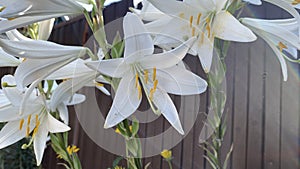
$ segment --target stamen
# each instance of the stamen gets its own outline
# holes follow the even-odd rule
[[[207,18],[206,21],[206,29],[208,33],[208,39],[210,36],[211,30],[210,27],[210,23],[209,25],[210,21],[210,18]]]
[[[71,155],[74,153],[76,153],[80,150],[77,146],[73,145],[72,146],[68,146],[67,149],[68,154]]]
[[[8,18],[7,20],[11,21],[12,20],[17,19],[15,18]]]
[[[298,5],[300,2],[300,0],[295,0],[290,4],[294,5]]]
[[[135,87],[137,88],[139,84],[138,79],[138,77],[139,79],[138,74],[136,74],[135,79]]]
[[[99,87],[103,87],[105,85],[99,82],[95,82],[95,85]]]
[[[190,27],[192,27],[193,20],[193,16],[190,16]]]
[[[23,126],[25,120],[23,119],[21,119],[20,122],[19,126],[19,130],[22,130]]]
[[[0,13],[1,12],[7,7],[1,7],[0,9]]]
[[[142,90],[140,85],[139,84],[137,88],[138,90],[138,99],[141,99],[142,95]]]
[[[156,67],[154,67],[153,70],[153,76],[152,80],[155,81],[156,77]]]
[[[30,114],[27,119],[27,124],[26,133],[26,137],[28,137],[30,132],[30,128],[31,118],[31,114]]]
[[[201,15],[203,14],[199,13],[197,19],[197,25],[201,24],[200,23]]]
[[[195,36],[195,27],[193,27],[192,30],[192,36]]]
[[[155,90],[156,89],[152,88],[151,87],[149,97],[150,101],[154,100],[153,99],[153,97]]]
[[[27,126],[29,126],[31,121],[31,115],[32,117],[31,113],[28,117],[27,122]]]
[[[283,49],[287,49],[288,47],[284,44],[281,42],[279,42],[278,46],[281,53],[283,50]]]
[[[200,45],[201,44],[203,44],[204,40],[204,32],[202,32],[201,37]]]
[[[144,73],[145,82],[147,85],[148,81],[148,77],[149,75],[148,70],[145,70]]]
[[[156,88],[157,89],[158,82],[157,78],[154,82],[153,88],[155,92]]]

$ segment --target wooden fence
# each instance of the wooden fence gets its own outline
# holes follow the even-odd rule
[[[228,127],[222,150],[222,158],[224,159],[226,154],[229,150],[232,142],[234,144],[234,148],[229,167],[233,169],[295,169],[299,168],[300,154],[299,141],[300,143],[300,110],[299,106],[300,98],[300,83],[299,78],[300,66],[295,64],[289,64],[288,69],[289,78],[287,82],[282,82],[281,69],[279,63],[272,51],[263,40],[259,39],[255,42],[251,43],[232,43],[226,60],[227,68],[227,101],[225,111],[227,117]],[[75,114],[71,114],[74,109],[70,108],[70,121],[72,129],[69,140],[70,144],[74,144],[81,148],[79,155],[84,169],[106,169],[111,166],[114,160],[117,156],[110,153],[98,146],[89,138],[80,125]],[[210,169],[209,165],[204,158],[205,152],[200,148],[198,140],[205,118],[205,114],[198,114],[196,117],[196,122],[185,138],[172,149],[174,158],[172,162],[175,169]],[[76,45],[83,45],[91,34],[82,16],[78,18],[63,24],[56,25],[51,38],[52,40],[61,44]],[[262,18],[272,18],[289,17],[289,15],[277,8],[269,4],[265,4],[261,7],[252,7],[245,10],[243,15],[248,16],[254,16]],[[142,124],[139,134],[145,137],[159,134],[171,126],[162,117],[156,120],[147,124]],[[132,6],[132,2],[124,0],[122,2],[114,4],[106,8],[104,12],[106,23],[114,20],[119,17],[124,16],[129,6]],[[58,161],[55,152],[54,154],[49,146],[44,157],[43,167],[47,169],[53,169],[64,168],[57,165]],[[158,155],[144,159],[144,164],[151,162],[150,168],[155,169],[168,169],[167,163]],[[206,77],[199,65],[198,57],[188,57],[184,60],[190,67],[195,72],[202,77]],[[207,112],[209,94],[205,93],[200,96],[201,101],[200,112]],[[106,109],[108,109],[111,103],[111,98],[100,95],[106,100]],[[1,69],[1,74],[11,73],[14,70],[8,69]],[[184,116],[181,121],[184,123]],[[187,97],[185,102],[189,101]]]

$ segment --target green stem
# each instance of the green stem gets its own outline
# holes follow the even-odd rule
[[[167,160],[169,167],[169,169],[173,169],[172,168],[171,160]]]

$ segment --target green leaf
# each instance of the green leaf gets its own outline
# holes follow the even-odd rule
[[[230,149],[226,156],[223,167],[223,169],[227,169],[229,159],[230,159],[231,154],[233,150],[233,144],[232,144]]]
[[[119,33],[120,32],[117,32],[115,38],[114,38],[111,50],[111,54],[112,58],[119,58],[123,55],[124,47],[125,43],[124,45],[124,41],[122,41],[122,39]]]
[[[118,166],[119,162],[123,159],[125,158],[122,157],[118,157],[113,161],[113,165],[112,168],[116,168],[114,167]]]
[[[132,137],[133,137],[138,133],[139,127],[139,123],[137,119],[135,118],[134,117],[132,125],[132,129],[131,134],[132,132]]]

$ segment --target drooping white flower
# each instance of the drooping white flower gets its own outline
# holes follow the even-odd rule
[[[287,67],[285,59],[289,59],[289,56],[285,55],[287,54],[291,56],[295,59],[297,59],[297,50],[300,50],[300,45],[299,38],[296,33],[299,29],[299,25],[295,18],[291,19],[273,20],[268,20],[248,18],[241,18],[241,22],[250,28],[254,32],[265,40],[272,49],[276,55],[280,63],[282,70],[283,78],[285,82],[288,77],[287,71]]]
[[[57,86],[57,87],[54,91],[50,101],[50,107],[53,111],[54,110],[60,105],[62,101],[74,95],[75,91],[76,92],[84,86],[95,87],[97,88],[105,94],[110,95],[109,91],[104,87],[104,83],[107,83],[101,75],[96,71],[92,69],[91,69],[84,64],[85,60],[79,59],[78,59],[61,68],[50,75],[47,79],[52,80],[64,80],[64,82],[63,82]]]
[[[23,0],[21,4],[19,0],[5,0],[0,2],[0,6],[2,6],[0,13],[0,18],[2,18],[0,21],[1,26],[0,29],[0,33],[1,33],[36,22],[67,15],[78,14],[82,14],[85,10],[89,11],[92,9],[92,5],[90,5],[81,1],[71,0],[63,0],[65,1],[57,0]]]
[[[173,0],[147,0],[161,11],[172,17],[172,20],[164,24],[164,28],[161,32],[157,32],[157,36],[154,43],[161,46],[167,45],[165,46],[173,47],[179,44],[181,40],[186,40],[192,37],[197,37],[197,39],[189,53],[194,55],[198,55],[205,72],[209,72],[212,61],[214,38],[216,37],[222,39],[231,41],[248,42],[256,40],[256,36],[246,27],[241,24],[236,18],[226,11],[226,6],[227,0],[221,0],[217,1],[211,0],[206,1],[192,0],[186,0],[182,2]]]
[[[43,157],[44,151],[46,144],[48,133],[56,133],[65,132],[71,129],[68,126],[54,118],[49,112],[48,107],[42,95],[31,94],[30,97],[27,97],[29,104],[27,104],[25,108],[25,112],[21,115],[19,113],[19,109],[24,95],[23,91],[18,90],[15,86],[14,78],[9,75],[2,77],[2,84],[3,93],[0,93],[1,102],[0,103],[0,122],[7,122],[0,132],[0,149],[4,148],[15,143],[25,137],[29,137],[31,132],[31,138],[30,145],[33,141],[34,150],[36,157],[37,165],[40,165]]]
[[[167,93],[183,95],[189,95],[202,93],[206,90],[207,84],[204,80],[191,72],[184,69],[176,65],[183,59],[195,39],[193,38],[184,43],[180,46],[170,51],[158,54],[153,54],[154,50],[154,45],[149,33],[145,29],[143,24],[135,14],[128,13],[124,18],[123,24],[125,39],[125,45],[124,58],[113,59],[100,61],[88,62],[87,65],[92,68],[97,70],[101,73],[116,78],[122,78],[120,82],[111,108],[106,118],[105,124],[105,128],[113,127],[131,115],[137,110],[142,98],[142,90],[144,90],[149,103],[155,113],[162,114],[179,133],[184,134],[176,108],[171,99]]]

